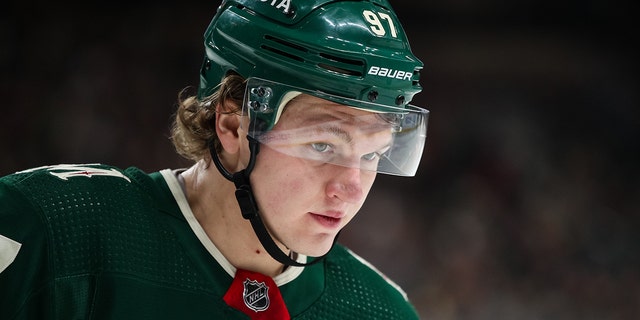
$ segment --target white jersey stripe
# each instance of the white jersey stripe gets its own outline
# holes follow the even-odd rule
[[[208,236],[195,217],[189,205],[185,195],[177,179],[172,170],[165,169],[160,171],[171,191],[185,218],[193,231],[202,244],[213,257],[229,275],[232,279],[234,277],[237,269],[227,260]],[[284,272],[274,277],[273,279],[277,286],[282,286],[296,279],[303,271],[304,267],[288,267]],[[296,260],[301,263],[307,261],[307,256],[298,253]]]
[[[21,243],[15,241],[11,239],[4,236],[0,235],[0,273],[4,271],[15,259],[21,247]]]

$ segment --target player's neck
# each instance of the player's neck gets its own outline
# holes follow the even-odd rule
[[[272,258],[264,249],[254,232],[249,221],[242,217],[235,196],[235,186],[221,175],[213,165],[207,166],[205,162],[201,161],[182,173],[185,185],[186,196],[194,215],[208,236],[229,262],[237,268],[258,272],[273,277],[283,272],[283,265]]]

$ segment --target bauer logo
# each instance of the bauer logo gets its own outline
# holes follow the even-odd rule
[[[410,71],[404,71],[387,68],[383,67],[375,66],[371,66],[367,74],[376,76],[397,79],[410,81],[414,73]]]
[[[259,282],[252,280],[246,279],[243,283],[244,287],[243,294],[243,299],[246,306],[252,310],[257,311],[263,311],[269,308],[270,301],[268,294],[268,286],[263,282]]]

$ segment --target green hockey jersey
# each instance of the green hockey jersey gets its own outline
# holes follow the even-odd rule
[[[227,305],[223,299],[233,280],[236,271],[205,234],[193,215],[174,173],[170,169],[148,174],[136,168],[120,169],[102,165],[57,165],[27,170],[0,178],[0,319],[248,319],[247,315]],[[291,267],[273,279],[278,287],[292,319],[418,319],[417,314],[403,292],[366,262],[338,243],[321,263],[306,267]]]

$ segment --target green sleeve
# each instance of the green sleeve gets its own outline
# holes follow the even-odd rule
[[[13,241],[21,244],[17,256],[0,274],[0,319],[45,319],[49,309],[47,305],[49,273],[49,266],[47,244],[47,229],[41,218],[38,208],[34,208],[31,203],[8,178],[4,177],[0,181],[0,235]],[[9,252],[5,250],[5,256]],[[5,244],[9,241],[5,239]]]

